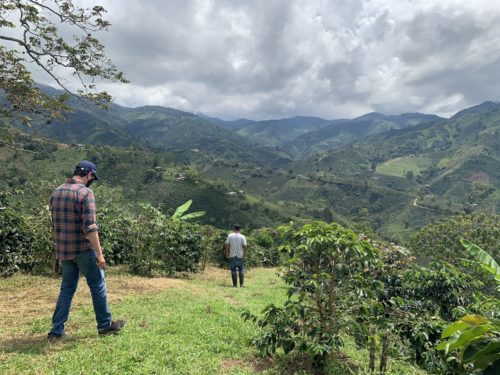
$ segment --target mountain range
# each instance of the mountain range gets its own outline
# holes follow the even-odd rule
[[[139,159],[163,160],[174,168],[188,168],[191,179],[184,183],[183,191],[177,192],[178,184],[157,185],[159,190],[184,199],[189,191],[193,192],[196,209],[213,211],[218,204],[225,207],[234,206],[234,199],[226,197],[228,192],[244,192],[237,206],[257,213],[250,220],[255,227],[259,225],[258,217],[268,217],[261,224],[277,223],[281,220],[313,217],[376,231],[382,237],[402,242],[418,228],[433,220],[464,212],[478,211],[497,212],[500,208],[500,102],[487,102],[463,110],[448,119],[430,114],[410,113],[391,115],[372,113],[352,119],[324,119],[316,117],[299,117],[260,121],[244,119],[229,121],[158,106],[131,108],[114,105],[107,111],[90,107],[79,101],[72,101],[74,112],[70,113],[67,122],[55,121],[50,124],[35,120],[29,130],[19,124],[20,129],[70,145],[88,145],[89,157],[99,155],[108,173],[131,173],[125,168],[112,167],[108,160],[114,156],[102,156],[103,148],[110,154],[124,153],[132,148],[135,154],[144,153]],[[142,164],[143,171],[134,175],[143,184],[163,184],[166,179],[166,167],[156,160],[156,166],[150,167],[148,163]],[[207,216],[210,224],[226,225],[228,211],[234,218],[235,212],[228,208],[226,214]],[[165,195],[151,194],[150,199],[165,201]],[[197,193],[203,185],[213,193]],[[134,158],[127,157],[127,163],[134,163]],[[192,189],[185,187],[186,183],[193,183]],[[159,159],[147,155],[164,155]]]

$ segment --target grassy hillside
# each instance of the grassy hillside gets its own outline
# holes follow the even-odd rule
[[[385,175],[401,177],[406,177],[411,172],[411,176],[416,176],[420,174],[420,172],[424,170],[432,165],[432,159],[422,156],[418,157],[410,156],[406,156],[404,157],[400,157],[389,160],[381,164],[377,165],[376,169],[376,173]]]
[[[60,283],[58,279],[20,275],[0,280],[0,304],[2,311],[0,326],[0,372],[7,375],[51,373],[69,374],[80,373],[122,374],[126,373],[145,374],[249,374],[259,373],[273,375],[296,373],[305,375],[313,373],[300,358],[286,360],[280,353],[275,359],[260,358],[250,342],[255,333],[255,327],[241,318],[241,312],[248,310],[257,314],[269,303],[281,304],[285,298],[286,290],[274,269],[253,269],[246,273],[247,287],[243,289],[230,287],[229,271],[210,268],[188,280],[156,279],[133,277],[121,273],[119,269],[110,269],[107,274],[110,305],[114,318],[128,320],[124,330],[118,335],[99,338],[96,333],[91,300],[87,286],[82,283],[76,294],[67,328],[67,336],[59,343],[51,344],[46,341],[46,335],[50,327],[51,312],[55,304]],[[367,370],[368,354],[366,350],[356,348],[354,341],[345,336],[345,346],[340,357],[330,363],[327,374],[343,375]],[[393,374],[426,374],[420,370],[405,363],[404,358],[390,358],[388,371]]]
[[[461,212],[479,211],[498,212],[500,205],[498,198],[500,182],[497,165],[500,161],[500,104],[489,102],[461,112],[444,123],[436,124],[422,124],[407,128],[371,135],[360,141],[341,149],[323,153],[294,164],[291,168],[317,181],[344,181],[355,180],[358,185],[363,185],[372,197],[381,194],[384,198],[397,190],[406,196],[407,206],[398,204],[399,200],[385,199],[379,215],[370,215],[368,221],[383,235],[400,240],[419,227],[433,220]],[[356,202],[344,197],[347,207],[364,205],[362,196]],[[373,211],[373,198],[362,210]],[[349,188],[342,193],[338,192],[339,196],[347,196],[351,193]],[[355,220],[366,220],[354,211]],[[336,203],[344,206],[341,201]]]

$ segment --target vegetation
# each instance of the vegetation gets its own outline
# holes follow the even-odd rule
[[[354,121],[360,127],[345,133],[350,121],[331,122],[308,118],[268,123],[244,122],[233,128],[237,135],[190,113],[157,107],[129,109],[115,106],[107,113],[76,102],[69,123],[80,122],[84,126],[69,126],[56,121],[49,125],[36,117],[28,134],[2,123],[0,150],[0,272],[2,285],[15,287],[31,279],[49,284],[58,270],[54,255],[48,199],[53,189],[65,179],[78,160],[89,159],[97,163],[102,182],[93,186],[98,204],[97,217],[106,260],[119,271],[119,282],[172,283],[183,287],[156,295],[152,292],[119,301],[118,309],[132,321],[131,342],[118,337],[112,349],[124,354],[116,366],[121,372],[136,371],[139,362],[145,372],[188,373],[249,373],[257,369],[251,364],[266,364],[266,373],[393,373],[469,374],[481,368],[488,372],[496,359],[499,306],[495,280],[484,276],[498,264],[500,237],[498,174],[500,106],[493,103],[457,115],[449,120],[435,119],[440,126],[429,123],[430,117],[368,115]],[[236,222],[241,223],[249,244],[246,265],[251,275],[260,275],[242,294],[230,295],[220,287],[229,283],[227,271],[227,262],[221,250],[229,228]],[[41,365],[42,372],[49,366],[29,354],[33,350],[45,353],[41,343],[29,341],[9,352],[15,334],[43,336],[50,319],[35,317],[29,332],[18,326],[1,326],[12,340],[2,344],[0,370],[17,374],[24,360]],[[89,372],[93,361],[79,360],[83,351],[101,359],[102,347],[92,342],[90,329],[82,333],[86,345],[62,343],[69,361],[57,350],[48,352],[47,364],[61,363],[55,372]],[[293,126],[296,132],[292,139],[268,128],[275,125],[279,128]],[[256,145],[257,139],[242,138],[254,128],[268,143]],[[281,279],[273,271],[259,268],[281,266]],[[79,325],[90,306],[75,315]],[[255,337],[253,325],[239,318],[243,315],[259,327]],[[406,247],[390,244],[385,240],[400,240]],[[59,141],[39,137],[38,130]],[[307,147],[320,153],[310,155]],[[211,275],[225,275],[211,281]]]
[[[23,268],[25,269],[33,260],[33,254],[31,250],[31,234],[26,222],[20,216],[15,214],[14,210],[7,204],[7,194],[3,193],[0,196],[0,243],[1,247],[0,258],[0,276],[9,276]]]
[[[460,361],[465,364],[470,363],[484,375],[492,375],[497,373],[500,369],[500,321],[498,318],[498,310],[493,312],[493,317],[484,317],[480,315],[466,315],[446,328],[442,334],[442,339],[448,339],[439,345],[438,344],[437,349],[444,350],[447,354],[457,350],[459,351]],[[497,262],[482,249],[468,240],[461,240],[462,244],[476,261],[473,261],[492,276],[496,282],[497,292],[500,292],[500,267]],[[498,307],[500,300],[496,299],[497,307]]]
[[[249,343],[255,330],[253,325],[242,321],[239,314],[248,309],[255,314],[271,302],[278,304],[285,300],[283,283],[276,275],[277,269],[251,269],[247,276],[247,288],[232,289],[229,271],[209,267],[205,272],[184,280],[132,277],[123,273],[120,267],[110,267],[107,273],[108,291],[113,317],[127,320],[126,328],[118,335],[102,338],[96,337],[91,300],[86,288],[80,287],[76,294],[67,328],[67,335],[61,342],[54,344],[47,343],[46,335],[60,282],[58,279],[18,274],[11,278],[0,280],[0,301],[10,301],[2,306],[2,319],[0,323],[0,372],[7,375],[43,373],[94,373],[99,362],[99,373],[152,373],[194,375],[229,374],[239,375],[259,373],[264,375],[307,374],[307,363],[281,354],[272,360],[259,357],[257,352]],[[347,375],[365,367],[367,358],[366,351],[356,348],[353,340],[346,338],[344,355],[328,367],[331,374]],[[388,372],[392,374],[425,375],[422,371],[403,360],[394,360],[388,363]],[[36,295],[37,299],[27,299],[27,295]],[[114,359],[109,360],[111,352]]]
[[[449,262],[467,271],[467,267],[461,266],[461,258],[469,258],[470,252],[465,249],[459,239],[466,238],[481,247],[489,249],[492,256],[496,260],[500,259],[500,243],[498,240],[500,237],[500,215],[488,215],[480,213],[473,213],[471,214],[464,214],[431,224],[423,228],[412,237],[407,244],[414,254],[424,258]]]
[[[278,307],[274,304],[267,305],[262,319],[247,313],[246,318],[258,323],[260,336],[254,341],[262,354],[273,355],[279,347],[287,354],[294,350],[307,353],[313,356],[316,369],[322,372],[326,364],[326,357],[342,345],[341,330],[349,321],[351,317],[350,310],[356,295],[362,295],[363,281],[359,276],[360,272],[370,272],[376,257],[376,253],[367,242],[359,241],[354,233],[338,225],[315,222],[296,230],[291,226],[283,228],[284,242],[281,248],[289,255],[288,266],[283,275],[283,279],[288,284],[287,299],[283,307]]]
[[[359,346],[367,348],[369,352],[367,372],[374,373],[377,341],[381,342],[379,373],[386,373],[389,353],[403,353],[428,372],[438,374],[448,373],[468,374],[472,369],[466,361],[459,361],[455,358],[447,359],[436,349],[443,349],[440,339],[450,337],[442,331],[458,314],[467,311],[477,311],[478,307],[484,311],[487,299],[482,293],[483,284],[464,274],[451,264],[438,262],[432,263],[424,267],[417,264],[406,250],[360,239],[356,234],[335,224],[311,223],[299,228],[288,227],[284,229],[285,238],[281,248],[288,254],[289,260],[282,276],[288,287],[287,298],[282,307],[272,303],[264,309],[261,316],[249,313],[244,314],[245,319],[251,319],[259,328],[259,333],[253,342],[262,354],[272,356],[280,349],[286,354],[296,352],[309,356],[312,367],[316,373],[325,373],[329,363],[341,350],[345,334],[355,338]],[[496,332],[492,322],[486,331],[486,325],[482,329],[495,337]],[[458,341],[451,349],[458,347],[464,341]]]
[[[110,23],[102,18],[106,10],[100,6],[95,6],[91,9],[78,8],[72,0],[61,2],[5,0],[0,3],[0,27],[2,31],[0,37],[4,44],[0,46],[0,87],[10,105],[1,104],[0,117],[18,117],[24,122],[32,121],[26,113],[42,114],[49,120],[55,117],[61,117],[63,113],[69,110],[66,102],[72,93],[67,88],[61,75],[61,70],[68,71],[76,76],[84,87],[77,93],[96,103],[110,102],[111,96],[105,92],[97,92],[93,79],[100,78],[122,82],[127,82],[123,75],[104,54],[104,47],[94,35],[97,31],[109,29]],[[30,62],[40,68],[58,85],[66,91],[62,94],[54,96],[42,91],[33,80],[29,67]],[[58,28],[65,25],[77,34],[72,39],[63,37]],[[13,33],[6,31],[12,29]]]
[[[422,115],[385,116],[374,114],[359,119],[325,122],[312,118],[285,119],[273,122],[247,122],[235,128],[224,128],[196,115],[169,108],[156,107],[124,108],[113,104],[110,112],[100,111],[79,103],[74,103],[75,112],[68,115],[68,123],[56,121],[49,126],[42,121],[34,121],[30,130],[67,143],[101,145],[87,155],[109,174],[115,175],[124,170],[131,177],[128,183],[136,185],[131,198],[172,210],[189,199],[193,200],[193,210],[207,212],[200,222],[222,228],[229,228],[233,221],[251,222],[251,227],[276,226],[291,219],[296,221],[305,218],[340,222],[352,228],[359,224],[364,225],[386,240],[403,243],[425,225],[465,213],[480,212],[490,214],[500,211],[500,176],[498,172],[500,141],[498,129],[500,110],[498,103],[484,103],[469,113],[463,113],[448,120]],[[281,140],[283,132],[276,131],[287,127],[297,130],[296,141]],[[348,128],[353,132],[348,145],[339,140]],[[36,157],[50,157],[37,146]],[[263,136],[249,137],[254,128]],[[324,149],[322,141],[338,146]],[[128,155],[116,145],[135,151]],[[138,165],[142,168],[133,172],[127,169]],[[23,142],[17,142],[14,147],[24,149]],[[245,214],[257,207],[262,212]],[[236,211],[243,216],[240,221],[234,216]],[[152,189],[143,189],[145,183]]]

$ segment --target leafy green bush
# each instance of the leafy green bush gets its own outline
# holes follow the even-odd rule
[[[0,192],[0,276],[9,276],[22,269],[29,269],[33,262],[33,256],[31,247],[32,239],[32,235],[23,217],[9,206],[7,200],[7,194]]]
[[[31,272],[37,274],[52,274],[58,271],[58,262],[56,259],[56,253],[54,240],[52,230],[51,214],[48,205],[40,205],[39,207],[32,209],[26,219],[32,233],[33,240],[31,245],[33,261],[31,268]]]
[[[442,260],[453,264],[457,266],[462,270],[467,271],[467,267],[462,267],[460,258],[470,258],[469,254],[463,247],[460,242],[460,238],[466,238],[481,247],[489,249],[491,255],[496,261],[500,261],[500,215],[488,215],[481,213],[472,213],[474,214],[463,215],[450,219],[431,224],[422,229],[410,239],[407,245],[410,250],[418,257],[424,257],[436,260]]]
[[[298,229],[288,226],[280,228],[285,240],[280,248],[288,254],[288,266],[282,277],[288,285],[288,300],[282,308],[270,303],[264,310],[264,315],[260,318],[249,313],[244,314],[245,319],[251,319],[259,326],[259,336],[253,341],[263,355],[273,355],[279,347],[286,353],[294,351],[306,353],[314,357],[318,370],[322,369],[329,354],[342,345],[341,330],[352,319],[349,309],[358,304],[360,299],[366,295],[367,278],[360,276],[369,274],[378,264],[377,251],[366,241],[359,240],[355,233],[335,223],[328,224],[320,222],[313,222]]]
[[[226,238],[227,238],[228,232],[220,229],[215,229],[209,233],[209,246],[206,250],[210,252],[207,257],[209,262],[214,264],[220,267],[228,267],[229,263],[228,259],[224,256],[224,246]]]
[[[446,323],[455,317],[458,312],[467,307],[469,303],[475,301],[474,291],[476,290],[474,280],[468,275],[464,274],[451,265],[442,263],[431,263],[427,268],[415,265],[404,270],[401,276],[400,290],[394,292],[393,297],[385,303],[390,306],[393,326],[395,330],[402,339],[408,342],[413,353],[415,362],[428,371],[435,373],[444,373],[448,372],[461,373],[465,371],[459,364],[447,361],[434,347],[440,340],[441,333]]]
[[[128,235],[130,252],[129,258],[129,268],[133,273],[150,276],[161,275],[168,275],[173,276],[185,272],[197,272],[203,252],[203,239],[198,225],[173,221],[158,210],[148,205],[144,205],[145,213],[138,215],[136,219],[131,222]]]
[[[249,266],[270,267],[274,267],[281,264],[281,258],[282,254],[278,247],[277,231],[268,228],[263,228],[252,231],[248,240],[252,245],[251,250],[248,255],[248,260]]]
[[[373,276],[374,280],[373,285],[377,293],[377,298],[364,300],[353,313],[357,322],[352,332],[356,337],[359,345],[368,346],[375,332],[368,332],[367,326],[377,327],[379,332],[384,332],[383,339],[389,338],[392,347],[397,349],[397,355],[405,354],[428,372],[440,374],[447,373],[466,373],[465,367],[455,361],[448,361],[435,347],[446,324],[453,319],[471,304],[477,302],[476,292],[484,285],[474,280],[471,276],[463,273],[451,264],[437,262],[433,262],[424,267],[415,263],[415,259],[407,249],[398,246],[374,243],[375,247],[379,248],[382,255],[383,265]]]
[[[99,234],[102,245],[104,255],[107,263],[113,265],[125,263],[129,261],[130,254],[133,241],[131,229],[134,225],[135,218],[130,210],[130,208],[114,204],[106,204],[97,210],[97,220],[99,228]]]

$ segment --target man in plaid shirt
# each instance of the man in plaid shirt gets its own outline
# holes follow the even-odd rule
[[[62,280],[60,292],[52,320],[53,326],[47,337],[51,341],[56,341],[64,336],[64,323],[68,320],[71,303],[78,284],[80,273],[84,275],[91,292],[98,332],[101,335],[118,332],[125,324],[124,320],[112,321],[111,314],[107,301],[106,284],[104,270],[106,265],[99,239],[95,211],[95,201],[93,192],[89,187],[94,180],[98,180],[95,164],[85,160],[76,165],[73,176],[55,190],[51,197],[50,203],[56,248],[56,257],[60,261],[62,272]]]

